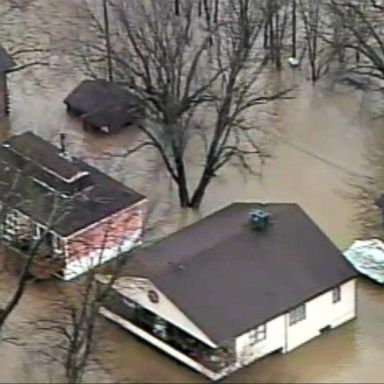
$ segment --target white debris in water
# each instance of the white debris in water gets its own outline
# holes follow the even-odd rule
[[[378,239],[371,239],[369,240],[356,240],[344,253],[344,255],[350,263],[354,266],[356,270],[379,283],[384,284],[384,243]]]
[[[292,67],[297,67],[299,64],[300,63],[298,59],[294,57],[289,57],[291,58],[288,58],[287,62],[288,60],[288,62],[291,66]]]

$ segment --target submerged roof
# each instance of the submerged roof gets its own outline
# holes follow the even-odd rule
[[[272,216],[273,224],[264,232],[259,232],[250,228],[248,224],[249,210],[259,205],[247,203],[235,203],[137,253],[126,266],[131,275],[147,277],[209,337],[218,344],[231,339],[355,276],[355,272],[336,247],[297,204],[269,204],[264,207]]]
[[[0,44],[0,72],[5,72],[9,70],[16,65],[12,58],[8,53],[4,47]]]
[[[117,127],[125,125],[137,112],[141,108],[141,104],[138,98],[130,92],[117,84],[100,79],[96,80],[86,80],[82,82],[65,98],[64,102],[72,108],[79,112],[84,120],[98,127],[108,126],[113,127]]]
[[[144,196],[129,188],[93,167],[75,158],[64,158],[59,149],[31,132],[27,132],[12,137],[0,145],[0,192],[2,196],[2,200],[29,216],[37,222],[46,225],[52,221],[52,214],[54,213],[53,223],[50,227],[62,236],[67,236],[133,204],[143,199]]]

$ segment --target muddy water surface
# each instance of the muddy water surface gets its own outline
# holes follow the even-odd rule
[[[210,188],[200,212],[192,214],[181,213],[176,210],[169,212],[170,218],[164,228],[165,233],[182,226],[235,200],[280,201],[297,201],[342,250],[363,233],[363,223],[373,223],[370,230],[377,234],[378,216],[371,201],[379,191],[374,185],[365,194],[358,187],[364,184],[366,174],[378,179],[384,179],[379,166],[384,158],[368,156],[373,150],[384,146],[382,120],[371,120],[362,103],[362,95],[346,89],[333,89],[325,84],[313,88],[310,84],[296,80],[295,100],[277,102],[269,107],[264,129],[270,132],[269,140],[273,156],[263,168],[262,177],[243,177],[236,169],[229,169],[217,178]],[[67,132],[69,150],[87,159],[131,186],[159,199],[169,197],[169,180],[157,172],[158,178],[146,179],[154,164],[145,156],[138,155],[129,160],[98,160],[101,153],[126,147],[138,137],[138,132],[129,131],[113,137],[103,138],[84,133],[77,122],[67,117],[62,100],[81,77],[66,56],[52,56],[56,67],[39,69],[11,76],[12,106],[11,128],[2,123],[2,136],[31,130],[55,142],[60,132]],[[235,382],[384,382],[384,372],[381,368],[384,357],[384,289],[364,280],[360,282],[358,292],[358,319],[284,356],[274,356],[254,364],[225,380]],[[203,378],[171,360],[112,324],[101,319],[99,362],[92,378],[99,381],[161,382],[204,382]],[[62,294],[60,281],[32,286],[9,324],[10,332],[27,343],[22,346],[3,345],[0,349],[0,382],[58,380],[60,376],[34,352],[37,348],[35,339],[41,340],[45,337],[36,330],[35,321],[44,317],[56,317],[50,302]],[[36,44],[43,42],[49,45],[59,44],[61,37],[73,33],[68,21],[75,17],[76,0],[35,0],[18,15],[18,22],[5,27],[4,34],[19,43],[27,35]],[[6,274],[0,282],[0,295],[5,295],[14,278]],[[361,211],[367,212],[368,217],[358,217]],[[289,81],[295,81],[291,73]]]

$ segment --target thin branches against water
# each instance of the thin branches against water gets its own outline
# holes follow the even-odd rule
[[[247,0],[238,1],[232,0],[220,4],[220,14],[217,7],[218,23],[212,23],[211,12],[219,3],[203,1],[200,6],[206,7],[206,20],[199,18],[200,8],[198,3],[190,0],[180,2],[176,17],[173,2],[160,2],[153,0],[145,3],[135,0],[128,2],[117,0],[109,1],[111,17],[114,21],[114,31],[110,33],[111,48],[109,56],[113,63],[114,79],[140,97],[147,110],[148,120],[139,126],[146,139],[140,148],[150,146],[159,153],[164,165],[177,188],[181,207],[198,208],[212,179],[226,166],[233,163],[249,171],[253,171],[250,159],[257,157],[262,161],[266,154],[258,141],[257,127],[247,118],[257,106],[288,95],[288,89],[273,90],[262,79],[270,61],[270,54],[261,48],[261,42],[266,10],[253,1]],[[78,51],[88,68],[106,53],[103,45],[87,43],[87,51]],[[199,158],[201,169],[196,181],[192,184],[190,167],[186,159],[192,145],[197,146],[196,154]],[[97,17],[97,13],[88,7],[85,13],[98,35],[105,35],[105,24]],[[133,153],[130,147],[125,154]]]

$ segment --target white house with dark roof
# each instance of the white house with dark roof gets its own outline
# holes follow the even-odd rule
[[[356,317],[356,273],[336,247],[297,204],[273,204],[263,205],[244,203],[234,203],[196,223],[138,252],[129,262],[126,269],[131,272],[116,282],[113,293],[101,310],[102,314],[171,356],[215,381],[264,356],[277,352],[286,353],[323,333]],[[104,279],[101,275],[98,280],[103,283]]]
[[[35,254],[33,271],[39,270],[38,275],[55,273],[64,279],[69,280],[97,265],[113,258],[131,249],[137,242],[142,232],[145,197],[82,161],[69,155],[65,148],[64,136],[61,136],[61,148],[58,148],[31,132],[27,132],[20,135],[16,135],[0,144],[0,201],[2,208],[1,238],[5,244],[20,254]]]

